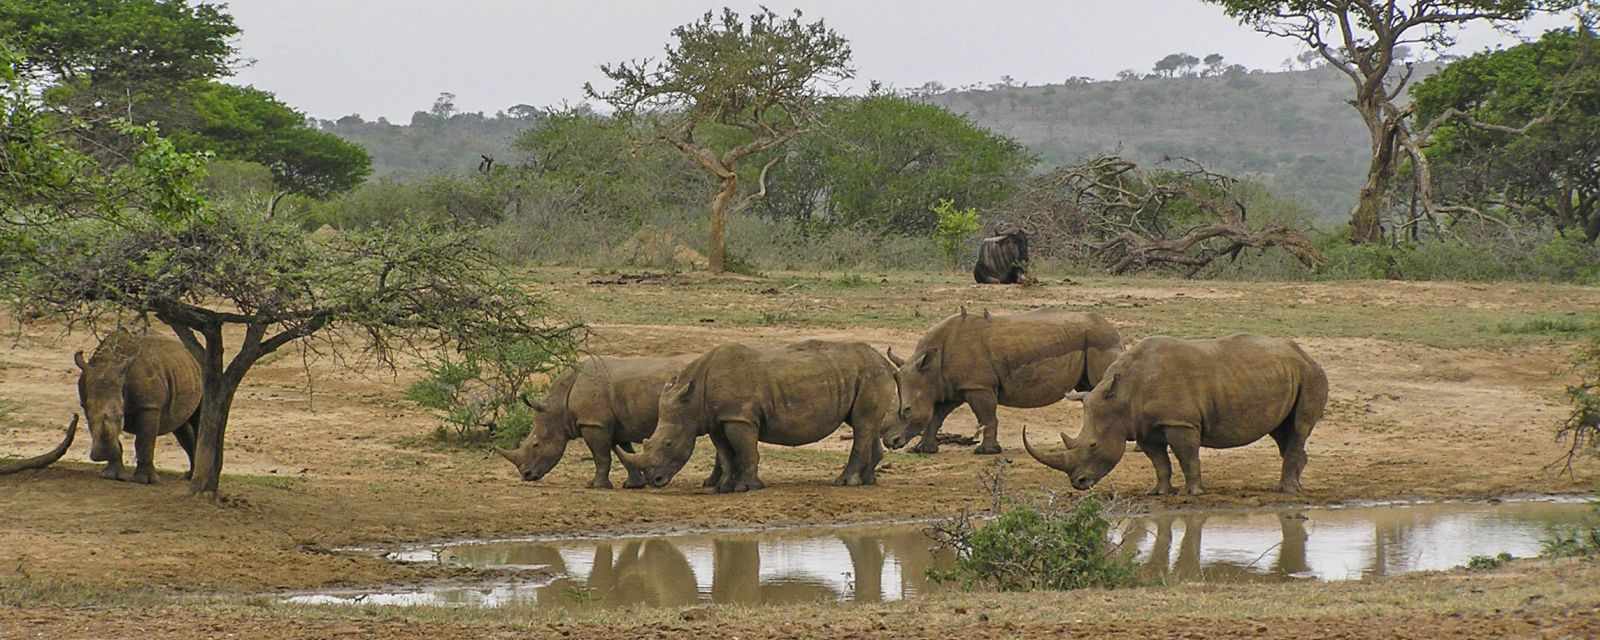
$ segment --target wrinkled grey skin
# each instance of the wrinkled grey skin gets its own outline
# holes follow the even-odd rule
[[[186,348],[176,341],[146,336],[136,336],[119,330],[106,338],[86,362],[81,351],[73,357],[81,372],[78,381],[79,396],[92,438],[90,459],[107,463],[101,475],[106,478],[152,484],[159,480],[153,462],[156,437],[170,433],[174,435],[189,457],[191,475],[203,384],[200,367]],[[123,453],[119,437],[122,432],[134,434],[136,467],[130,476],[123,469]]]
[[[936,434],[949,414],[964,403],[970,407],[979,422],[983,438],[975,454],[999,454],[997,406],[1035,408],[1057,403],[1069,390],[1090,390],[1121,351],[1121,339],[1115,327],[1096,314],[1041,310],[1009,315],[969,314],[964,310],[941,321],[925,334],[909,359],[901,360],[891,352],[888,356],[898,368],[896,375],[904,430],[885,434],[884,445],[896,450],[920,432],[922,440],[911,450],[920,453],[937,453]]]
[[[854,486],[875,484],[875,470],[882,456],[880,432],[898,427],[892,365],[880,354],[864,343],[809,340],[780,347],[750,347],[736,344],[717,347],[689,364],[659,395],[659,424],[640,454],[618,453],[625,461],[639,468],[649,483],[664,487],[691,457],[698,436],[709,435],[717,451],[717,464],[725,471],[714,486],[719,493],[748,491],[765,487],[758,475],[758,441],[794,447],[820,441],[848,422],[854,433],[852,450],[843,471],[833,484]]]
[[[1035,450],[1024,436],[1024,444],[1035,460],[1068,474],[1075,489],[1088,490],[1118,464],[1130,440],[1151,460],[1157,474],[1152,496],[1174,493],[1168,447],[1176,455],[1185,476],[1185,495],[1202,494],[1199,448],[1229,448],[1247,445],[1269,435],[1277,442],[1283,461],[1278,491],[1298,494],[1306,458],[1305,443],[1324,411],[1329,386],[1322,368],[1291,340],[1240,334],[1212,340],[1184,340],[1159,336],[1147,338],[1128,350],[1106,372],[1106,379],[1089,392],[1068,394],[1084,403],[1084,426],[1076,438],[1061,435],[1066,450],[1054,454]]]
[[[614,488],[610,479],[612,446],[617,445],[631,451],[631,443],[642,442],[654,432],[658,418],[658,397],[662,388],[696,356],[691,354],[654,358],[590,357],[551,383],[544,402],[528,404],[533,411],[534,425],[517,449],[495,451],[517,467],[520,477],[526,481],[539,481],[559,462],[572,439],[582,438],[594,457],[595,477],[587,484],[589,488]],[[637,470],[623,463],[627,476],[624,488],[639,488],[647,484]]]

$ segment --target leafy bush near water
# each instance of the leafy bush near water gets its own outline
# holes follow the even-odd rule
[[[533,427],[532,413],[522,400],[533,388],[533,380],[538,376],[549,374],[570,362],[577,349],[576,342],[519,340],[502,343],[491,343],[455,356],[441,356],[424,365],[427,376],[411,385],[405,394],[408,399],[434,412],[442,421],[431,437],[441,444],[470,447],[493,446],[514,448]]]
[[[955,552],[955,566],[946,570],[930,570],[929,577],[937,581],[957,584],[967,590],[987,588],[1003,591],[1073,590],[1082,588],[1126,586],[1133,581],[1134,565],[1126,555],[1119,553],[1110,536],[1114,523],[1107,516],[1108,504],[1095,493],[1067,499],[1052,493],[1032,502],[1006,497],[999,463],[992,471],[986,471],[984,481],[993,495],[996,517],[982,524],[969,512],[936,524],[929,532],[938,546]]]

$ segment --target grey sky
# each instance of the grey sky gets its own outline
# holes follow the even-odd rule
[[[321,118],[353,113],[405,123],[413,111],[427,108],[440,91],[454,92],[459,110],[492,112],[519,103],[542,105],[581,101],[582,83],[599,80],[599,63],[659,54],[672,28],[727,4],[744,14],[757,8],[756,2],[685,0],[236,0],[229,6],[244,33],[238,43],[245,57],[257,60],[233,80],[273,92],[288,103]],[[950,86],[997,81],[1003,74],[1031,84],[1058,83],[1072,75],[1106,79],[1125,67],[1148,72],[1154,61],[1171,52],[1222,53],[1228,62],[1272,70],[1302,49],[1290,41],[1267,37],[1235,24],[1216,7],[1193,0],[988,0],[980,2],[933,0],[821,0],[794,2],[775,0],[764,3],[780,13],[798,7],[810,17],[821,17],[852,43],[861,88],[871,79],[906,89],[934,79]],[[1463,34],[1458,50],[1476,50],[1510,38],[1481,26]],[[1548,17],[1522,29],[1532,35],[1564,21]]]

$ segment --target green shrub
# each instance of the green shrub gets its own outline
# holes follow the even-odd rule
[[[1091,587],[1117,587],[1132,583],[1134,565],[1127,554],[1118,553],[1109,536],[1115,524],[1107,517],[1108,505],[1096,493],[1065,499],[1050,493],[1036,500],[1017,500],[1007,494],[1003,460],[981,474],[981,483],[990,495],[993,519],[982,523],[969,512],[935,523],[928,533],[939,547],[954,552],[955,564],[949,569],[928,571],[934,581],[959,584],[963,589],[990,588],[1002,591],[1067,590]]]
[[[1587,557],[1600,555],[1600,499],[1592,503],[1593,513],[1587,523],[1552,530],[1542,542],[1542,554],[1551,557]],[[1596,497],[1600,497],[1599,490]]]
[[[953,201],[948,199],[942,199],[931,209],[937,218],[934,236],[951,270],[959,267],[962,255],[970,238],[980,227],[976,208],[960,209],[956,208]]]
[[[433,439],[442,444],[467,447],[497,446],[515,447],[532,428],[533,416],[522,400],[531,390],[533,377],[551,372],[569,362],[576,350],[576,343],[557,343],[553,346],[527,339],[481,345],[458,356],[443,355],[423,365],[427,375],[407,388],[406,398],[434,412],[442,422],[433,433]]]
[[[1503,552],[1495,556],[1476,555],[1471,557],[1465,567],[1471,571],[1484,571],[1498,569],[1515,558],[1507,552]]]

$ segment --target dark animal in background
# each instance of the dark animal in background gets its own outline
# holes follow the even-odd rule
[[[1017,284],[1025,280],[1028,255],[1027,234],[1019,229],[1011,228],[1002,230],[1000,234],[982,239],[974,272],[975,281],[980,284]]]

